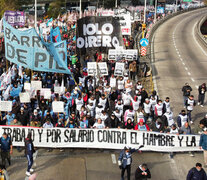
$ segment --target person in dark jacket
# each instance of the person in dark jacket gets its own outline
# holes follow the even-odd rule
[[[150,129],[150,131],[163,133],[165,129],[164,130],[164,125],[160,119],[159,118],[154,122],[152,122]]]
[[[200,123],[204,124],[205,127],[207,127],[207,113],[204,118],[200,120]]]
[[[199,86],[198,91],[199,95],[198,93],[198,106],[199,104],[202,108],[204,104],[204,102],[206,89],[206,85],[204,82],[203,84]]]
[[[114,112],[113,115],[112,113],[110,117],[109,117],[104,121],[106,128],[120,128],[121,124],[119,120],[115,115]]]
[[[118,159],[118,163],[119,167],[122,171],[121,172],[121,180],[124,180],[124,174],[126,169],[127,171],[127,179],[130,180],[131,169],[132,159],[132,153],[137,152],[141,147],[141,146],[137,149],[132,149],[129,147],[125,147],[121,152]]]
[[[202,130],[204,131],[203,134],[201,134],[199,143],[200,149],[203,149],[204,156],[204,160],[205,164],[204,167],[207,167],[207,128],[206,127]]]
[[[32,134],[30,133],[29,132],[26,139],[25,137],[25,154],[28,161],[28,165],[26,173],[27,177],[28,176],[32,175],[29,173],[31,173],[35,170],[32,169],[33,161],[33,153],[35,152],[33,143],[31,138]]]
[[[187,180],[206,180],[207,178],[206,173],[202,167],[202,164],[200,163],[196,163],[196,167],[191,168],[188,173],[186,179]]]
[[[185,87],[184,85],[182,89],[183,94],[183,98],[184,106],[185,107],[186,100],[187,100],[190,95],[190,94],[192,90],[191,86],[187,83],[185,83]]]
[[[21,107],[20,111],[17,115],[17,120],[23,125],[21,126],[25,126],[29,125],[29,114],[25,112],[24,113],[24,109],[25,108]]]
[[[134,128],[134,124],[131,119],[132,118],[128,118],[127,121],[126,123],[125,121],[124,128],[125,129],[129,129],[133,130]]]
[[[135,174],[135,180],[147,180],[147,178],[151,178],[151,174],[149,169],[148,168],[146,164],[143,164],[141,165],[136,169]]]

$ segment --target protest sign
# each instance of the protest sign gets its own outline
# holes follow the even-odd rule
[[[97,66],[96,62],[88,62],[87,65],[88,76],[96,76],[97,74]]]
[[[61,73],[71,74],[71,73],[67,66],[67,52],[66,41],[61,41],[57,43],[48,43],[41,39],[34,28],[22,31],[14,28],[10,25],[3,19],[4,27],[5,50],[6,59],[20,66],[31,69],[37,71],[39,71]]]
[[[122,39],[120,25],[118,20],[112,17],[108,17],[88,16],[78,20],[77,27],[76,35],[77,39],[76,43],[77,45],[77,51],[82,54],[84,54],[91,51],[92,50],[97,50],[103,53],[107,53],[108,52],[108,48],[114,49],[114,48],[123,44],[123,40]]]
[[[64,112],[64,102],[62,101],[54,101],[53,100],[52,105],[53,112],[57,113],[62,112]]]
[[[26,18],[23,11],[7,11],[9,10],[5,11],[4,16],[6,20],[10,25],[15,26],[24,26],[25,22],[25,18]]]
[[[117,52],[116,54],[116,49],[109,49],[108,54],[108,60],[116,60],[116,56]]]
[[[29,83],[24,83],[24,89],[26,90],[30,90],[31,88],[31,84]]]
[[[51,97],[51,89],[47,88],[42,88],[40,91],[40,96],[43,96],[45,100],[46,99],[50,99]]]
[[[114,75],[117,76],[123,76],[124,70],[124,65],[126,64],[117,62],[116,61]]]
[[[126,146],[133,148],[137,148],[141,145],[144,145],[143,151],[171,152],[176,152],[201,151],[199,148],[199,143],[200,135],[181,135],[161,133],[154,132],[140,131],[120,129],[87,129],[65,128],[38,128],[10,126],[0,126],[0,134],[7,133],[11,138],[13,146],[24,146],[24,141],[29,131],[32,135],[32,139],[35,147],[60,148],[66,148],[70,147],[75,148],[93,148],[116,149],[122,149]]]
[[[35,90],[41,90],[42,88],[42,81],[31,81],[31,87]]]
[[[20,93],[19,95],[21,104],[22,103],[30,103],[31,102],[30,99],[30,94],[27,92],[23,92],[25,93]]]
[[[126,51],[126,58],[125,59],[129,61],[136,60],[137,60],[138,52],[136,49],[129,49],[127,50]]]
[[[99,63],[98,64],[98,65],[100,76],[108,76],[108,68],[106,62],[101,62]]]
[[[12,101],[0,101],[0,111],[4,111],[4,112],[8,111],[12,111]]]

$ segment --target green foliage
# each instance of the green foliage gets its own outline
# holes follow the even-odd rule
[[[65,10],[60,7],[64,7],[65,5],[65,0],[55,0],[54,2],[50,4],[47,12],[48,17],[50,17],[57,18],[59,14],[62,14]]]

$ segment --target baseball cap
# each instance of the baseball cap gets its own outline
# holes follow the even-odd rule
[[[139,122],[144,122],[143,118],[142,120],[141,118]]]

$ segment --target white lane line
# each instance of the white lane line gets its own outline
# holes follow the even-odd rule
[[[189,68],[185,67],[185,70],[188,71],[188,69]]]
[[[191,74],[189,71],[188,73],[189,77]]]
[[[205,51],[198,42],[195,37],[195,32],[194,34],[195,30],[195,27],[197,23],[198,22],[196,22],[193,27],[193,29],[192,34],[194,39],[196,43],[200,48],[205,55],[206,57],[207,55],[207,53]]]
[[[182,62],[183,65],[186,65],[184,64],[186,63]]]
[[[194,82],[196,81],[192,78],[190,79]]]
[[[198,88],[197,84],[196,86],[195,86],[197,90]]]
[[[115,154],[111,154],[112,162],[114,164],[116,164],[116,158]]]

